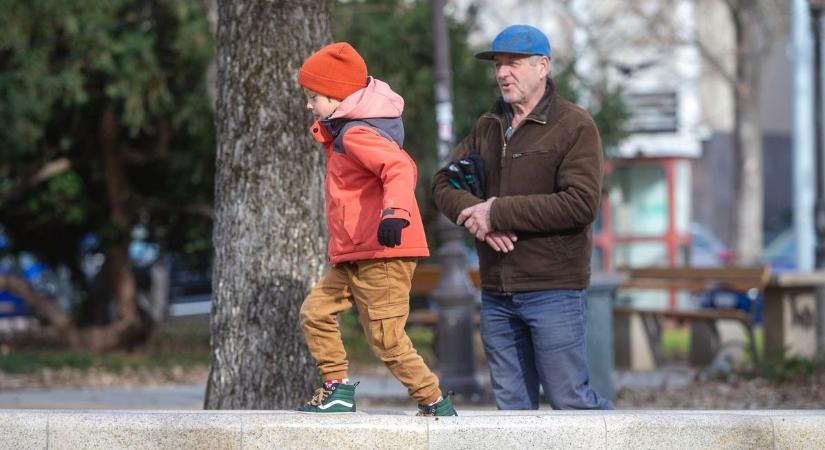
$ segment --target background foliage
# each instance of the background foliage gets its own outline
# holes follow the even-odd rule
[[[129,235],[138,224],[145,232],[145,239],[160,244],[164,250],[194,254],[209,250],[211,225],[209,214],[213,189],[214,131],[210,103],[206,94],[205,73],[213,54],[214,43],[201,8],[195,0],[114,0],[103,2],[76,0],[38,0],[34,1],[3,1],[0,10],[0,147],[0,222],[9,238],[11,252],[27,250],[48,263],[67,265],[79,287],[87,284],[80,267],[82,241],[97,243],[97,249],[87,247],[85,251],[104,251],[109,242]],[[101,156],[102,111],[109,105],[114,105],[117,119],[116,151],[124,166],[123,190],[115,194],[128,210],[128,228],[116,226],[110,218],[111,193],[106,190],[107,169]],[[39,170],[56,161],[65,163],[62,171],[35,182]],[[88,287],[77,292],[89,293]]]

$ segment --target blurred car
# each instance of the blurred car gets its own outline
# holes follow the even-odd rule
[[[38,292],[51,298],[56,298],[60,307],[64,305],[60,301],[68,301],[69,292],[65,291],[69,275],[67,269],[63,268],[54,269],[36,258],[32,254],[25,252],[15,255],[8,253],[11,244],[0,225],[0,275],[11,275],[16,276],[26,281]],[[0,289],[0,318],[25,317],[33,317],[33,313],[24,300],[9,290]],[[58,296],[65,293],[66,295]]]
[[[793,227],[790,227],[781,232],[768,243],[763,250],[762,260],[771,267],[772,272],[785,272],[797,270],[797,242]]]
[[[693,267],[719,267],[729,265],[733,259],[733,254],[712,231],[704,225],[697,223],[692,223],[690,229],[691,238],[690,259],[689,264]]]

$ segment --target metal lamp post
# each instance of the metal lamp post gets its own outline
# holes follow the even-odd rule
[[[443,215],[439,215],[438,229],[442,244],[438,251],[441,276],[432,296],[438,308],[437,338],[436,351],[442,387],[466,395],[477,393],[479,388],[475,375],[473,334],[474,330],[473,318],[476,292],[468,276],[465,248],[462,242],[462,229],[448,220]],[[449,162],[449,155],[454,143],[452,127],[453,119],[451,93],[451,75],[449,51],[449,40],[444,12],[444,0],[433,0],[433,24],[435,67],[435,92],[439,163],[443,166]]]
[[[814,75],[813,79],[814,89],[814,141],[816,189],[814,220],[816,238],[815,269],[822,270],[825,266],[825,167],[825,156],[823,152],[823,107],[822,88],[821,23],[822,13],[825,8],[825,0],[810,0],[810,9],[814,48]],[[825,350],[825,289],[819,288],[817,295],[819,323],[817,328],[819,349],[821,351]]]
[[[814,118],[815,122],[814,133],[816,172],[815,229],[817,238],[815,267],[820,268],[825,267],[825,167],[825,155],[823,155],[823,138],[822,134],[823,116],[822,81],[821,75],[822,71],[821,44],[821,19],[822,13],[825,8],[825,0],[810,0],[814,49]]]

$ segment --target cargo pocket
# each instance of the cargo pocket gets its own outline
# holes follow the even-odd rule
[[[368,306],[368,315],[374,342],[384,351],[389,350],[397,346],[404,328],[404,321],[409,309],[409,302],[405,302]]]

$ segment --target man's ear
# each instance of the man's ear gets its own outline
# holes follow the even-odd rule
[[[550,77],[551,67],[551,61],[550,57],[542,56],[539,63],[542,69],[544,78],[548,78]]]

